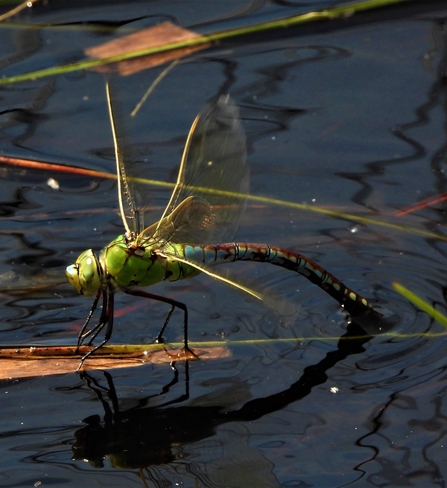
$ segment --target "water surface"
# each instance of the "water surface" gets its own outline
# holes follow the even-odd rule
[[[442,201],[399,218],[397,210],[445,192],[445,123],[446,9],[442,2],[419,2],[339,21],[285,30],[223,44],[186,59],[164,78],[134,121],[128,121],[128,144],[147,167],[147,177],[173,182],[190,122],[210,98],[229,92],[240,108],[248,139],[252,195],[323,207],[407,226],[407,230],[315,213],[291,206],[249,202],[237,237],[239,241],[265,242],[297,250],[324,265],[347,284],[395,314],[399,319],[393,328],[367,337],[357,324],[347,325],[336,302],[299,276],[272,267],[238,262],[232,272],[260,284],[293,305],[295,316],[283,317],[242,293],[202,276],[179,284],[161,284],[152,290],[188,304],[191,340],[232,340],[230,358],[178,365],[179,381],[170,387],[174,374],[167,364],[93,373],[88,377],[72,374],[1,382],[1,486],[145,486],[181,486],[284,487],[445,486],[445,329],[397,295],[390,284],[399,281],[445,313],[445,205]],[[0,331],[2,344],[72,344],[90,306],[89,299],[75,295],[64,279],[64,269],[85,248],[99,249],[122,232],[114,180],[1,167],[1,218],[0,275],[3,291],[9,286],[31,290],[30,294],[1,293]],[[0,75],[8,76],[78,60],[85,48],[167,19],[204,33],[325,7],[327,3],[200,2],[151,4],[144,2],[59,2],[33,8],[0,29]],[[83,72],[0,87],[0,155],[114,172],[113,153],[102,74]],[[113,343],[152,342],[167,312],[164,304],[148,304],[119,294]],[[161,71],[162,67],[113,81],[123,104],[136,102]],[[169,199],[168,189],[153,189],[154,220]],[[172,318],[167,334],[170,341],[181,339],[181,314]],[[53,190],[46,184],[49,177],[56,178],[61,189]],[[247,345],[250,339],[273,339],[268,343]],[[43,292],[34,288],[43,282],[52,285]],[[432,232],[428,237],[410,229]],[[189,399],[184,397],[189,376]]]

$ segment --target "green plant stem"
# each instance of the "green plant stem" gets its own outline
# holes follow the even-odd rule
[[[447,328],[447,317],[443,314],[437,310],[427,302],[418,296],[402,285],[398,283],[393,283],[393,287],[397,292],[403,296],[414,305],[421,310],[426,313],[431,317],[442,325]]]
[[[360,12],[390,6],[396,4],[408,2],[414,0],[367,0],[324,10],[306,13],[291,17],[240,28],[222,31],[186,41],[178,42],[100,59],[89,59],[67,65],[45,69],[0,79],[0,85],[22,82],[92,68],[148,55],[209,43],[213,43],[237,37],[290,27],[310,22],[346,18]]]

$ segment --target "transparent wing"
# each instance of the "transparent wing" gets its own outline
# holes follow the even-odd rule
[[[137,206],[135,200],[135,192],[133,186],[132,178],[128,175],[124,159],[123,146],[121,138],[123,134],[123,126],[116,127],[120,119],[117,113],[117,109],[112,100],[109,83],[106,83],[106,92],[112,133],[114,142],[116,166],[118,185],[118,198],[121,217],[125,228],[128,234],[133,233],[137,234],[140,230],[144,228],[143,214]]]
[[[208,104],[198,116],[192,125],[185,148],[176,185],[168,205],[160,221],[144,230],[141,234],[142,238],[148,237],[178,243],[204,243],[225,242],[233,239],[239,226],[241,217],[245,207],[245,196],[248,192],[249,180],[249,172],[246,160],[246,139],[239,117],[239,110],[229,96],[222,96],[215,101]]]

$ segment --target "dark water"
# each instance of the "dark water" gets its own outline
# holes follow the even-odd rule
[[[298,204],[306,203],[407,226],[407,230],[331,217],[288,205],[249,203],[237,239],[266,242],[297,250],[321,263],[355,289],[392,311],[400,320],[383,334],[368,336],[355,324],[347,325],[332,298],[301,278],[273,267],[240,263],[233,270],[296,305],[294,317],[280,317],[261,304],[206,277],[158,287],[153,291],[184,301],[189,307],[191,340],[233,340],[230,358],[178,364],[179,382],[170,386],[174,374],[167,365],[95,373],[83,378],[78,374],[2,381],[0,486],[144,486],[196,486],[237,487],[446,486],[447,380],[444,328],[410,305],[392,289],[391,282],[400,282],[445,313],[445,203],[441,201],[401,218],[395,211],[446,191],[446,9],[443,2],[416,2],[339,21],[273,32],[224,44],[187,59],[165,77],[129,128],[129,145],[147,166],[147,177],[173,181],[190,123],[203,104],[220,93],[230,93],[240,108],[249,141],[251,194]],[[114,181],[0,166],[0,280],[0,342],[6,344],[72,344],[91,302],[74,294],[64,280],[64,269],[85,248],[99,249],[122,231]],[[75,2],[58,1],[34,7],[0,28],[0,75],[7,76],[80,60],[84,48],[169,18],[204,33],[329,6],[323,2]],[[114,172],[113,155],[102,74],[82,72],[0,87],[0,154]],[[113,342],[151,342],[164,320],[166,308],[160,304],[144,305],[129,296],[117,296],[117,311],[140,304],[133,312],[117,316]],[[164,68],[159,68],[114,81],[122,102],[135,103]],[[152,203],[157,215],[169,199],[169,190],[155,189]],[[169,340],[180,339],[180,314],[170,322]],[[53,190],[46,184],[49,177],[57,179],[61,190]],[[32,290],[26,295],[6,291],[9,287]],[[264,343],[248,345],[250,339],[273,339]],[[42,283],[50,285],[44,292],[35,287]],[[189,376],[189,400],[184,396]]]

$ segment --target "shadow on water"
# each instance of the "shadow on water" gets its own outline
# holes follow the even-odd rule
[[[305,367],[299,379],[288,388],[266,397],[253,399],[234,410],[229,403],[236,392],[216,392],[223,404],[220,404],[215,391],[209,398],[205,396],[194,401],[193,405],[173,406],[173,404],[189,400],[189,368],[186,362],[185,375],[186,392],[180,397],[155,407],[150,406],[151,397],[137,399],[134,407],[122,411],[119,405],[120,401],[110,373],[104,373],[108,388],[101,386],[99,381],[87,373],[81,374],[87,386],[94,392],[104,409],[104,416],[93,415],[83,420],[87,425],[75,432],[75,442],[72,447],[73,459],[88,461],[94,468],[103,467],[105,458],[114,467],[120,469],[139,469],[142,477],[153,482],[155,486],[165,486],[162,481],[171,470],[170,479],[181,483],[180,478],[192,476],[200,481],[203,486],[232,486],[233,482],[240,486],[281,486],[271,472],[272,466],[266,459],[260,460],[258,452],[247,447],[244,457],[236,463],[226,450],[231,448],[222,445],[221,460],[209,456],[215,450],[203,451],[197,460],[194,445],[214,436],[217,428],[229,423],[248,423],[278,411],[308,396],[314,388],[325,383],[328,379],[327,371],[349,356],[365,352],[364,345],[371,340],[357,324],[352,323],[338,342],[336,349],[330,352],[317,364]],[[176,371],[176,378],[162,390],[165,395],[178,380]],[[221,472],[228,469],[227,475]]]

